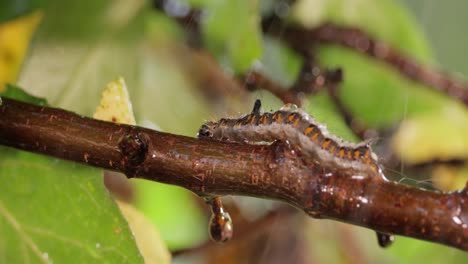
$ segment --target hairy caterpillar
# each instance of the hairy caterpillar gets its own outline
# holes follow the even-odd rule
[[[257,143],[262,142],[271,142],[275,140],[289,141],[292,145],[300,149],[303,154],[309,157],[314,158],[322,164],[326,164],[351,169],[367,174],[382,174],[378,161],[377,155],[373,153],[368,142],[356,144],[346,141],[333,135],[326,129],[325,125],[321,124],[305,112],[292,105],[286,105],[278,111],[271,113],[260,113],[261,102],[257,100],[251,113],[240,118],[236,119],[221,119],[217,122],[208,122],[202,125],[198,133],[198,137],[205,137],[220,140],[239,142]]]

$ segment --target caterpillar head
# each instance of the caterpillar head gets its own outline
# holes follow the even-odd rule
[[[206,122],[206,123],[202,125],[197,134],[197,137],[200,138],[209,138],[213,137],[213,132],[216,126],[216,124],[217,123],[209,121],[211,122]]]

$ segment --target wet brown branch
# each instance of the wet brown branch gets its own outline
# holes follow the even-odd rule
[[[468,188],[452,193],[431,192],[387,181],[381,178],[365,177],[321,166],[315,161],[301,159],[300,153],[279,142],[269,145],[233,144],[174,135],[133,126],[110,123],[81,116],[59,109],[36,106],[4,98],[0,110],[0,144],[16,148],[83,163],[88,165],[125,173],[129,178],[136,177],[181,186],[200,195],[243,195],[281,200],[301,209],[312,217],[332,219],[369,228],[380,232],[402,235],[447,245],[468,251]]]

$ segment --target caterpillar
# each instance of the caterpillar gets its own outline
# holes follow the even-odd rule
[[[368,175],[374,175],[377,173],[380,177],[385,178],[379,165],[377,155],[371,150],[370,143],[366,141],[357,144],[346,141],[331,134],[327,129],[325,125],[319,123],[311,116],[302,110],[291,104],[283,106],[280,110],[273,113],[260,113],[261,104],[261,100],[256,100],[252,112],[238,119],[229,119],[223,118],[216,122],[209,121],[202,125],[198,132],[198,138],[210,138],[222,141],[245,142],[255,144],[265,142],[270,142],[277,140],[288,141],[301,151],[305,155],[319,160],[323,164],[333,165],[341,167],[353,169]],[[387,247],[392,244],[394,237],[390,234],[383,233],[376,231],[378,243],[381,247]]]
[[[257,100],[251,113],[236,119],[231,119],[223,118],[216,122],[207,122],[201,126],[198,132],[198,138],[210,138],[223,141],[244,142],[256,144],[264,142],[271,142],[277,140],[285,141],[287,140],[294,146],[300,149],[303,154],[308,157],[314,158],[324,165],[329,165],[347,168],[362,172],[368,175],[377,173],[382,175],[382,171],[379,165],[377,155],[371,150],[370,143],[366,141],[357,144],[346,141],[333,135],[327,130],[326,126],[320,123],[308,114],[294,105],[288,104],[284,106],[278,111],[271,113],[268,112],[260,113],[261,101]]]

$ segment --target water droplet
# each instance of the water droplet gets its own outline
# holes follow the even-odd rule
[[[362,203],[367,204],[368,204],[368,199],[364,197],[359,197],[359,199]]]
[[[461,225],[462,223],[461,219],[457,216],[453,216],[452,219],[456,224]]]
[[[366,179],[365,178],[365,176],[361,175],[354,175],[350,177],[353,179],[360,180]]]
[[[221,212],[216,214],[212,214],[209,225],[210,235],[211,239],[216,242],[220,242],[222,243],[227,241],[231,239],[233,232],[233,227],[232,220],[229,214],[230,213],[224,212],[222,209]]]
[[[213,241],[221,243],[225,242],[231,239],[233,232],[233,225],[232,220],[228,212],[225,211],[222,204],[221,197],[217,196],[212,197],[205,197],[206,202],[211,206],[212,215],[209,224],[209,231],[210,237]]]

